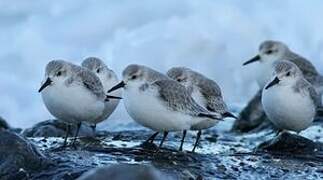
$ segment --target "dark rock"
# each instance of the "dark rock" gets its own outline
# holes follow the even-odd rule
[[[59,120],[48,120],[36,124],[32,127],[24,130],[22,134],[27,137],[65,137],[67,126],[65,123]],[[90,136],[94,135],[92,130],[89,126],[82,124],[79,134],[79,136]],[[76,130],[76,126],[71,126],[71,130],[69,134],[69,136],[73,136],[75,134]]]
[[[256,95],[252,98],[245,108],[240,112],[239,117],[235,122],[232,128],[232,131],[239,132],[248,132],[252,131],[254,132],[273,127],[272,124],[267,117],[263,109],[261,102],[261,90],[259,90]]]
[[[316,116],[316,121],[323,122],[323,107],[319,107],[317,110],[317,115],[316,113],[317,118]]]
[[[153,151],[158,149],[158,146],[156,144],[145,141],[141,144],[140,143],[140,147],[144,148],[142,149],[152,150]]]
[[[91,179],[99,180],[103,180],[107,179],[114,180],[123,180],[128,179],[137,180],[141,180],[145,179],[150,180],[163,180],[174,179],[170,177],[163,174],[152,166],[142,165],[121,164],[119,165],[115,165],[97,168],[91,170],[83,174],[78,180],[93,180]]]
[[[10,127],[8,123],[0,116],[0,128],[5,129],[9,129]]]
[[[117,164],[123,163],[143,165],[151,164],[159,171],[167,175],[171,175],[176,179],[238,179],[244,177],[243,179],[269,179],[278,172],[280,176],[287,180],[301,179],[305,176],[314,179],[321,174],[315,170],[323,168],[322,159],[319,159],[320,152],[322,157],[322,151],[298,158],[288,156],[291,153],[278,152],[286,156],[276,156],[272,153],[261,150],[254,152],[255,146],[268,139],[268,135],[263,133],[257,133],[248,135],[244,137],[244,141],[240,142],[241,137],[235,133],[228,132],[224,134],[220,132],[216,133],[219,137],[216,143],[211,142],[203,138],[201,140],[202,148],[199,148],[196,153],[190,153],[191,146],[194,142],[194,135],[188,134],[187,138],[184,145],[184,152],[177,151],[181,138],[171,133],[164,143],[165,146],[157,154],[154,149],[144,146],[140,146],[152,133],[151,131],[137,130],[132,131],[112,132],[104,133],[106,136],[99,138],[100,143],[94,142],[80,138],[76,147],[56,148],[55,138],[48,138],[46,142],[39,138],[30,138],[31,141],[36,143],[44,155],[55,163],[49,168],[35,172],[27,176],[30,179],[76,179],[86,172],[93,168],[111,166]],[[216,131],[205,131],[202,137],[209,137],[214,135]],[[156,138],[155,143],[159,144],[161,138]],[[112,141],[113,137],[118,137],[119,141]],[[309,166],[303,162],[314,162]],[[47,148],[41,147],[45,144]],[[233,149],[229,152],[228,148]]]
[[[5,119],[3,119],[0,115],[0,129],[6,129],[19,133],[23,130],[20,128],[13,128],[7,123]]]
[[[289,133],[288,132],[284,132],[279,135],[273,139],[260,144],[257,148],[257,152],[262,150],[264,151],[276,153],[276,152],[288,155],[309,155],[313,156],[313,154],[318,153],[322,153],[323,149],[323,144],[321,143],[316,143],[308,139],[298,135]]]
[[[0,179],[23,179],[27,178],[31,172],[40,170],[45,167],[49,165],[49,161],[27,140],[21,137],[15,133],[9,130],[0,129]]]

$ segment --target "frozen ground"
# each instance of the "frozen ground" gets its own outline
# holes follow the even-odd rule
[[[272,39],[281,40],[289,44],[292,49],[311,60],[323,74],[323,55],[322,10],[323,2],[318,0],[309,2],[305,0],[299,1],[288,0],[284,1],[246,1],[194,0],[160,0],[152,1],[148,0],[136,1],[127,0],[117,1],[81,1],[77,0],[65,1],[14,1],[0,1],[0,72],[1,83],[0,88],[0,115],[9,120],[11,125],[18,127],[29,127],[38,122],[52,117],[45,108],[37,91],[43,76],[44,67],[49,60],[60,58],[80,63],[82,59],[88,56],[97,56],[104,59],[106,63],[120,75],[122,70],[127,64],[134,63],[145,64],[164,72],[171,67],[179,65],[191,67],[204,73],[217,81],[223,89],[226,100],[232,108],[237,109],[247,101],[255,92],[257,88],[253,80],[253,74],[254,66],[242,68],[241,64],[256,53],[259,43],[266,39]],[[130,118],[126,114],[122,104],[110,119],[115,123],[105,124],[100,127],[118,126],[121,118],[123,123],[128,123]]]

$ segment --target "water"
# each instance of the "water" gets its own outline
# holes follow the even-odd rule
[[[37,92],[44,73],[44,67],[49,60],[62,58],[79,64],[86,56],[96,56],[104,59],[108,66],[116,70],[119,76],[124,67],[132,62],[147,65],[164,72],[172,66],[187,66],[203,73],[216,80],[223,89],[225,98],[231,108],[240,109],[257,90],[253,75],[254,66],[242,67],[241,63],[255,55],[260,42],[266,39],[276,39],[286,42],[295,51],[310,59],[320,72],[323,72],[323,34],[321,30],[323,25],[321,9],[323,2],[318,0],[310,3],[306,1],[248,1],[224,1],[204,0],[200,1],[188,0],[161,0],[151,1],[147,0],[137,1],[126,0],[118,1],[85,1],[72,0],[67,2],[63,1],[34,1],[23,2],[17,1],[0,1],[0,8],[0,75],[1,80],[0,91],[1,96],[0,115],[7,119],[12,126],[21,127],[29,127],[38,122],[52,117],[44,106],[40,96]],[[122,104],[113,115],[101,128],[107,128],[131,122]]]

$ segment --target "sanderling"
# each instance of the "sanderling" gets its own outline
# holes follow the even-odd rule
[[[170,69],[167,73],[168,76],[173,79],[185,86],[192,96],[195,101],[201,106],[207,109],[208,111],[222,114],[223,118],[228,117],[237,118],[233,114],[229,112],[227,106],[224,101],[222,95],[221,90],[217,83],[201,74],[188,68],[184,67],[175,67]],[[198,144],[202,131],[202,129],[206,129],[212,127],[216,125],[217,121],[205,121],[191,128],[191,130],[196,130],[198,131],[196,140],[192,152],[194,152],[196,147]]]
[[[293,63],[289,61],[282,60],[274,63],[274,70],[272,79],[267,83],[263,90],[262,95],[262,103],[265,112],[269,119],[278,129],[283,130],[289,130],[299,132],[305,129],[310,126],[313,120],[316,113],[316,109],[320,102],[320,98],[316,92],[314,88],[304,77],[301,71],[298,66]]]
[[[52,115],[68,124],[68,128],[64,142],[65,147],[70,128],[70,124],[77,124],[77,130],[73,141],[73,145],[78,134],[82,122],[93,123],[103,114],[105,103],[108,99],[103,90],[103,87],[99,79],[95,74],[88,70],[79,66],[67,62],[62,60],[53,60],[47,64],[45,72],[45,78],[39,91],[41,93],[44,104]]]
[[[319,75],[318,71],[316,69],[311,62],[290,50],[287,45],[281,42],[277,41],[267,40],[260,44],[259,49],[259,54],[242,65],[246,65],[255,62],[259,62],[258,67],[258,74],[256,78],[259,86],[262,89],[270,79],[272,74],[273,63],[279,60],[285,60],[290,61],[297,65],[302,72],[304,76],[309,82],[313,84],[317,92],[323,91],[323,77]]]
[[[173,80],[168,79],[155,81],[150,83],[146,80],[151,78],[136,65],[129,65],[123,72],[123,80],[107,92],[111,92],[120,88],[124,87],[124,103],[129,114],[134,120],[143,126],[158,132],[164,132],[164,135],[159,147],[161,147],[165,139],[170,131],[179,131],[188,130],[195,125],[203,121],[215,121],[222,118],[220,114],[211,112],[208,111],[196,103],[184,86]]]
[[[143,74],[145,74],[141,77],[146,79],[145,80],[145,81],[150,84],[158,80],[162,80],[169,79],[167,76],[149,67],[143,65],[133,64],[128,66],[128,69],[133,69],[130,71],[139,71]],[[155,139],[159,133],[160,132],[156,132],[150,136],[147,140],[146,142],[153,143]]]
[[[109,69],[105,63],[100,59],[95,57],[89,57],[84,60],[81,65],[86,68],[87,68],[98,76],[103,86],[104,92],[106,92],[119,82],[119,81],[116,74],[115,74],[113,70]],[[105,105],[105,109],[101,117],[97,119],[96,123],[93,121],[91,126],[94,132],[95,132],[96,124],[97,124],[105,120],[113,113],[117,106],[119,102],[119,99],[111,99],[110,101],[106,101]],[[112,93],[110,94],[115,97],[120,97],[122,94],[122,92],[123,91],[119,90]]]

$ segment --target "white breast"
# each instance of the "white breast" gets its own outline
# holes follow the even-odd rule
[[[290,130],[298,132],[303,130],[310,126],[314,118],[315,114],[315,107],[313,103],[308,94],[296,93],[291,87],[287,86],[274,86],[266,90],[264,88],[262,95],[262,103],[265,111],[268,117],[278,128],[283,129]]]
[[[98,117],[102,115],[104,107],[104,102],[97,99],[98,98],[85,89],[78,86],[74,86],[74,85],[67,87],[63,84],[55,84],[46,88],[42,92],[42,97],[45,105],[52,115],[61,120],[71,123],[75,123],[84,121],[91,122],[95,121]]]
[[[124,90],[124,103],[129,114],[134,120],[143,126],[159,132],[164,131],[178,131],[190,129],[191,125],[196,121],[198,121],[197,118],[193,118],[190,116],[183,113],[177,112],[170,110],[158,99],[154,93],[149,90],[144,91],[140,91],[136,88],[129,88]]]

